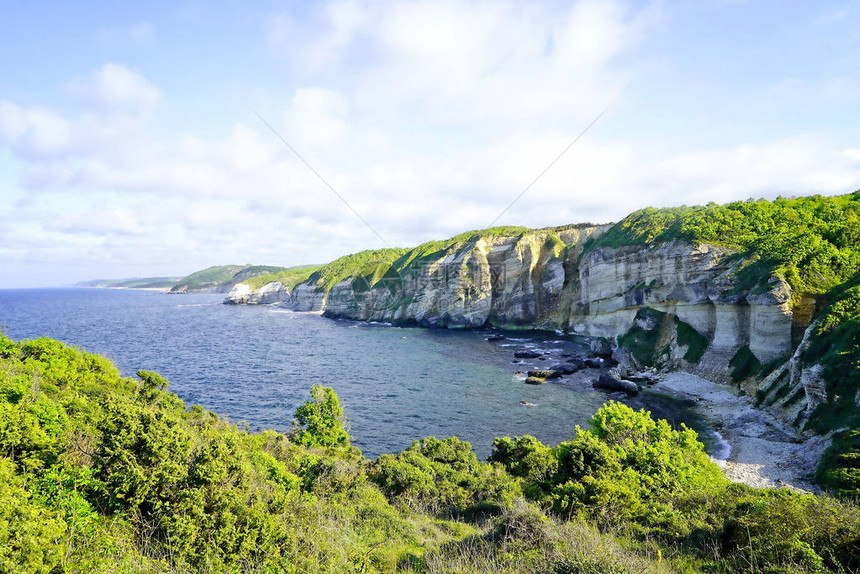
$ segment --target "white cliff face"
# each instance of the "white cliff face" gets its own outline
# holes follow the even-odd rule
[[[739,262],[727,248],[676,241],[649,245],[594,249],[582,255],[586,241],[605,232],[610,226],[578,226],[560,229],[538,230],[511,237],[478,236],[434,253],[422,253],[400,270],[390,270],[379,280],[349,277],[327,291],[309,282],[297,285],[290,294],[279,282],[254,291],[240,283],[228,295],[227,302],[253,304],[279,304],[298,311],[324,311],[326,316],[401,324],[470,328],[488,325],[506,328],[562,329],[587,336],[616,337],[629,331],[639,310],[645,307],[668,313],[687,324],[708,341],[702,358],[693,364],[682,359],[686,349],[673,337],[668,357],[673,368],[682,368],[718,382],[729,382],[733,368],[728,364],[740,349],[747,348],[762,365],[791,354],[792,311],[789,305],[791,292],[785,281],[775,277],[752,293],[739,289],[735,275]],[[816,401],[815,385],[808,383],[809,395],[802,408]],[[814,373],[809,373],[804,380],[811,381]]]
[[[631,324],[637,310],[642,307],[648,307],[674,315],[709,339],[709,345],[697,371],[711,379],[725,381],[730,373],[727,364],[740,347],[747,346],[761,363],[766,363],[789,354],[791,349],[792,314],[789,307],[790,290],[784,280],[774,279],[763,294],[735,294],[736,282],[732,276],[736,263],[728,258],[729,250],[708,245],[693,246],[682,242],[670,242],[648,246],[631,246],[614,249],[599,249],[587,254],[579,264],[579,283],[574,295],[568,328],[584,335],[611,337],[625,332]]]
[[[267,284],[256,290],[252,290],[248,285],[241,283],[234,286],[227,295],[224,302],[228,304],[261,304],[266,305],[271,304],[282,303],[290,301],[290,294],[281,282],[273,282]]]
[[[224,301],[225,304],[249,304],[250,300],[250,296],[253,291],[249,285],[242,283],[234,285],[228,293]]]
[[[731,268],[723,261],[728,251],[705,245],[695,248],[688,244],[672,242],[653,246],[636,246],[613,249],[603,248],[588,253],[579,264],[578,283],[573,302],[570,327],[575,331],[588,335],[609,337],[626,331],[638,309],[644,306],[675,314],[703,334],[714,335],[716,328],[716,320],[711,298]]]

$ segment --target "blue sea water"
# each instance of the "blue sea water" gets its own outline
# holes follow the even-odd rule
[[[269,428],[289,432],[294,410],[308,399],[312,384],[332,386],[344,405],[351,438],[367,457],[403,450],[414,440],[428,436],[445,437],[455,435],[470,442],[480,457],[488,456],[494,437],[530,434],[551,445],[569,438],[609,398],[620,399],[637,409],[642,407],[674,423],[684,422],[702,432],[707,429],[688,403],[657,393],[645,392],[631,399],[590,388],[595,372],[583,372],[539,386],[525,385],[519,372],[532,367],[546,368],[562,354],[582,350],[581,343],[560,335],[508,333],[503,341],[486,341],[488,332],[393,327],[336,320],[265,306],[226,306],[220,294],[171,295],[149,291],[94,289],[34,289],[30,290],[0,290],[0,330],[15,340],[47,336],[110,358],[128,377],[141,369],[157,371],[170,380],[170,389],[189,405],[198,404],[236,422],[246,421],[252,430]],[[514,351],[529,348],[545,349],[551,358],[513,363]]]

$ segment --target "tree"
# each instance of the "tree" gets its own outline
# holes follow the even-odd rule
[[[294,431],[293,440],[299,444],[306,446],[339,447],[349,446],[349,435],[343,427],[343,410],[339,404],[339,400],[332,388],[319,385],[314,385],[311,392],[312,400],[306,402],[296,410],[294,423],[298,428]]]

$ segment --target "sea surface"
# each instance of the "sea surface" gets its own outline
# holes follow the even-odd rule
[[[548,367],[563,354],[583,352],[582,342],[560,334],[402,328],[337,320],[266,306],[223,306],[223,294],[171,295],[157,291],[80,289],[0,290],[0,330],[14,340],[47,336],[110,358],[128,377],[141,369],[157,371],[170,380],[170,389],[189,405],[198,404],[237,423],[246,422],[252,430],[268,429],[289,432],[296,408],[310,398],[312,384],[332,386],[344,407],[351,439],[368,457],[399,451],[426,435],[442,438],[454,435],[470,442],[480,458],[488,456],[494,437],[530,434],[551,445],[570,438],[606,400],[617,399],[678,424],[684,422],[706,436],[708,430],[690,403],[648,390],[633,398],[591,389],[597,371],[589,370],[538,386],[526,385],[519,371]],[[541,349],[549,355],[548,359],[514,362],[514,352],[521,349]],[[504,339],[487,341],[488,337],[504,335]]]

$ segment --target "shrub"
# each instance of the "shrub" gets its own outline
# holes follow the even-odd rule
[[[63,553],[63,536],[66,526],[56,514],[33,502],[21,479],[16,475],[14,465],[5,459],[0,458],[0,572],[50,572],[59,562]]]
[[[343,427],[343,412],[338,399],[332,388],[314,385],[311,392],[312,399],[301,406],[296,410],[295,417],[298,428],[294,433],[293,437],[296,442],[305,446],[338,447],[344,447],[349,445],[349,436]]]
[[[839,432],[833,437],[831,445],[823,455],[817,471],[818,482],[838,496],[850,499],[860,500],[860,431],[853,430]]]
[[[394,500],[415,508],[426,509],[436,513],[444,512],[458,514],[487,510],[493,512],[508,505],[521,492],[517,483],[499,464],[479,462],[472,451],[470,444],[453,437],[442,440],[431,437],[416,442],[411,447],[396,455],[381,455],[371,468],[371,478]]]

